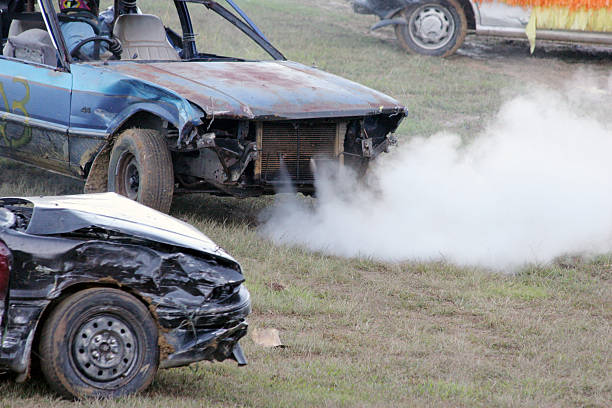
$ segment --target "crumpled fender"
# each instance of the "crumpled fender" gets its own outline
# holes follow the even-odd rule
[[[92,130],[106,133],[107,137],[113,134],[135,114],[139,112],[147,112],[159,117],[171,123],[179,130],[180,134],[190,131],[192,127],[201,124],[201,118],[206,115],[202,109],[172,90],[163,87],[140,78],[138,79],[100,66],[82,65],[74,65],[73,70],[75,81],[73,88],[73,106],[71,114],[71,131],[75,132]]]

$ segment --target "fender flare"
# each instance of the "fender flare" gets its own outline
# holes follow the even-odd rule
[[[404,6],[393,9],[386,14],[379,23],[373,25],[369,30],[374,31],[382,27],[389,25],[405,25],[406,21],[399,22],[393,16],[410,5],[422,2],[424,0],[407,0]],[[478,3],[472,0],[458,0],[465,12],[468,25],[468,28],[475,28],[476,22],[480,20],[480,13],[478,7]]]
[[[391,25],[405,25],[407,24],[406,20],[400,17],[394,18],[397,13],[404,9],[410,4],[418,3],[421,0],[414,0],[410,1],[407,1],[404,6],[395,8],[390,11],[377,23],[373,25],[370,29],[370,31],[374,31],[386,26]]]
[[[391,25],[406,25],[408,24],[406,20],[404,18],[398,17],[399,18],[386,19],[382,20],[379,22],[373,25],[370,29],[370,31],[374,31],[386,26]]]
[[[132,105],[113,121],[109,127],[105,140],[101,142],[95,153],[85,161],[91,164],[86,180],[84,191],[86,193],[101,193],[107,191],[108,175],[108,167],[110,159],[110,154],[115,140],[118,134],[124,129],[126,124],[138,114],[145,113],[171,123],[176,127],[181,130],[180,123],[176,116],[165,110],[157,108],[157,104],[145,103],[144,104]],[[186,126],[183,123],[183,128],[192,129],[192,126]]]

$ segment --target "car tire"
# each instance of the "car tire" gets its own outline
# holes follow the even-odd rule
[[[117,397],[139,392],[149,386],[155,376],[159,363],[158,329],[150,313],[144,304],[129,294],[117,289],[107,288],[94,288],[81,291],[66,298],[55,308],[45,322],[41,333],[39,346],[41,371],[49,384],[60,395],[70,398],[82,398],[87,397],[102,398]]]
[[[463,44],[467,31],[467,20],[463,9],[457,0],[426,0],[409,6],[397,13],[396,17],[405,17],[407,25],[396,25],[395,30],[399,43],[407,52],[433,56],[445,57],[451,55]]]
[[[111,152],[108,171],[108,190],[123,195],[140,203],[162,212],[168,213],[172,202],[174,187],[174,179],[172,161],[165,139],[159,132],[149,129],[138,129],[134,128],[126,130],[120,134],[115,143]]]

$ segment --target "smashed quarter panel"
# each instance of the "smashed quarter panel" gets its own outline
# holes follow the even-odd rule
[[[32,356],[39,355],[43,373],[53,388],[64,396],[118,396],[140,391],[150,383],[157,369],[186,365],[197,361],[233,359],[242,365],[247,363],[238,342],[247,332],[246,316],[251,312],[250,296],[239,264],[204,235],[189,225],[112,193],[80,196],[12,198],[0,198],[0,266],[0,275],[10,265],[8,285],[0,318],[4,327],[0,352],[0,369],[18,372],[20,380],[26,380]]]

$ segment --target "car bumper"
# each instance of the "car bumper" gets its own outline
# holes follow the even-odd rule
[[[233,359],[241,365],[247,364],[238,341],[247,334],[248,324],[245,319],[251,310],[250,296],[246,288],[242,287],[238,296],[240,300],[230,308],[219,309],[217,314],[213,315],[209,313],[189,316],[188,324],[183,324],[173,330],[162,332],[162,340],[161,345],[162,359],[160,363],[160,368],[168,368],[177,367],[204,360],[211,360],[222,361],[226,359]],[[210,322],[215,322],[215,327],[211,327]]]
[[[185,330],[176,330],[170,333],[164,335],[165,339],[175,351],[168,355],[160,364],[160,368],[168,368],[184,366],[196,362],[204,360],[213,360],[222,361],[226,359],[232,359],[238,362],[239,365],[245,365],[246,361],[238,342],[247,332],[248,323],[244,321],[229,329],[207,330],[197,330],[193,331]]]

